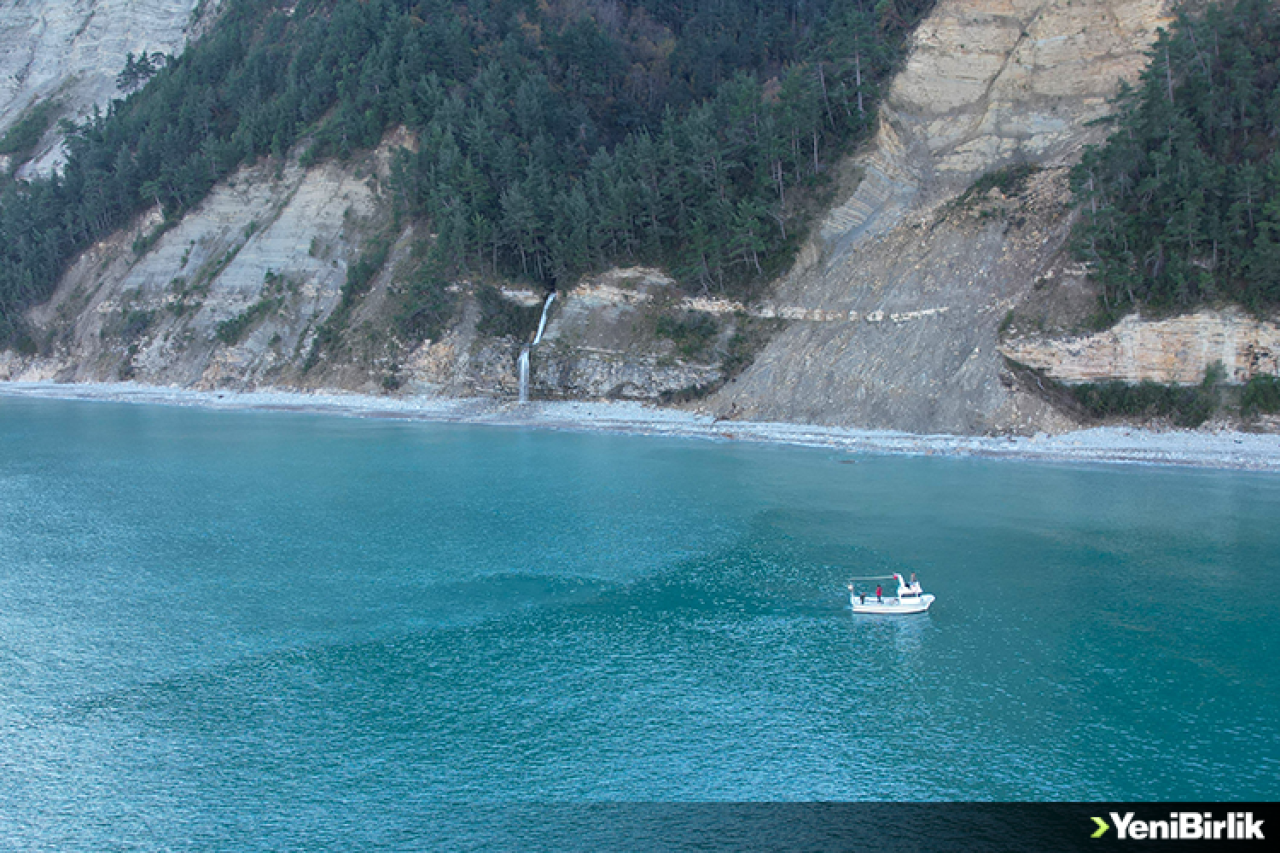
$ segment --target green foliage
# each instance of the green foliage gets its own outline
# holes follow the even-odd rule
[[[207,295],[209,288],[207,280],[202,283],[192,284],[187,281],[185,277],[179,276],[171,280],[170,287],[175,298],[168,302],[169,310],[176,316],[181,316],[189,311],[198,311],[203,303],[203,298]]]
[[[1208,366],[1201,384],[1192,386],[1157,383],[1149,380],[1136,384],[1117,381],[1068,385],[1053,379],[1043,372],[1006,358],[1004,363],[1024,384],[1026,389],[1043,397],[1054,405],[1094,419],[1128,418],[1142,421],[1162,418],[1182,428],[1197,428],[1234,398],[1233,390],[1222,388],[1227,372],[1220,361]]]
[[[347,310],[371,288],[373,279],[386,263],[392,243],[385,237],[379,237],[367,243],[358,259],[348,267],[345,281],[341,290],[341,307]]]
[[[406,344],[413,346],[426,340],[438,340],[455,311],[457,302],[447,282],[433,265],[428,264],[421,268],[398,294],[396,310],[393,321],[396,331]]]
[[[131,309],[122,312],[119,328],[119,334],[124,340],[133,341],[142,336],[151,328],[156,316],[154,310]]]
[[[735,319],[735,330],[728,343],[728,351],[722,363],[726,381],[736,377],[752,364],[757,356],[774,336],[786,326],[785,320],[757,318],[740,313]]]
[[[1211,363],[1206,369],[1202,382],[1201,387],[1207,390],[1212,389],[1224,382],[1227,374],[1225,366],[1220,359]]]
[[[1167,418],[1180,427],[1193,428],[1198,427],[1212,416],[1218,406],[1217,390],[1207,383],[1197,386],[1166,385],[1148,381],[1135,385],[1117,381],[1068,386],[1072,396],[1095,418],[1132,417],[1144,419]]]
[[[11,346],[14,351],[23,356],[35,355],[40,351],[40,347],[27,328],[23,326],[19,326],[11,330]],[[6,332],[4,317],[0,317],[0,340],[4,339]]]
[[[707,312],[689,311],[677,315],[663,314],[657,317],[655,325],[655,336],[673,341],[680,356],[686,359],[695,359],[704,356],[719,333],[719,325]]]
[[[1280,413],[1280,378],[1270,375],[1260,375],[1253,376],[1243,390],[1241,401],[1241,411],[1244,416],[1250,417],[1260,413],[1267,414],[1273,414]]]
[[[536,306],[524,307],[507,299],[493,286],[483,284],[476,287],[475,293],[480,311],[477,330],[480,334],[493,337],[510,336],[521,342],[530,341],[535,333],[541,316],[542,307]]]
[[[878,88],[900,60],[905,32],[931,2],[862,3],[855,0],[825,0],[788,9],[758,0],[707,0],[685,4],[650,2],[638,3],[671,29],[677,45],[667,75],[651,60],[640,64],[664,93],[660,101],[633,100],[623,109],[597,113],[591,103],[568,100],[555,66],[486,65],[462,86],[447,90],[445,79],[429,78],[419,112],[423,128],[419,151],[399,160],[395,185],[406,211],[430,219],[439,237],[436,254],[449,273],[516,276],[551,285],[620,262],[665,266],[687,285],[750,297],[754,288],[787,262],[807,224],[806,197],[820,188],[831,162],[871,126]],[[626,25],[612,33],[597,29],[587,41],[599,46],[596,84],[628,100],[627,67],[607,60],[608,54],[633,55],[637,34]],[[726,32],[745,43],[746,50],[731,49]],[[618,124],[619,111],[631,118]]]
[[[1015,318],[1015,314],[1013,309],[1009,309],[1004,316],[998,326],[997,335],[1002,337],[1012,328]]]
[[[880,89],[902,56],[906,35],[933,0],[818,0],[788,5],[769,0],[469,0],[228,0],[213,29],[176,59],[140,57],[125,65],[121,85],[147,84],[70,131],[62,174],[4,188],[0,201],[0,345],[15,338],[24,309],[47,298],[72,256],[156,204],[172,219],[200,201],[215,183],[247,160],[285,155],[306,134],[312,140],[306,158],[343,157],[376,144],[389,126],[406,125],[420,138],[419,152],[399,157],[392,182],[400,211],[424,218],[436,235],[433,264],[439,279],[481,272],[523,276],[549,285],[610,264],[640,261],[665,265],[692,285],[745,292],[785,262],[807,224],[805,198],[819,189],[832,162],[871,127]],[[421,282],[411,288],[400,328],[423,331],[453,302]]]
[[[1039,166],[1027,163],[1017,163],[982,175],[961,195],[951,203],[956,207],[966,207],[983,199],[994,189],[1006,197],[1017,196],[1024,191],[1030,178],[1042,170]]]
[[[161,53],[148,54],[144,52],[135,57],[131,51],[126,56],[125,68],[116,77],[117,88],[124,92],[130,92],[146,82],[161,68],[169,61],[169,57]]]
[[[336,351],[342,340],[342,332],[346,325],[349,313],[338,307],[317,330],[312,342],[310,349],[302,367],[303,372],[309,372],[317,366],[323,354]]]
[[[1103,311],[1111,318],[1136,305],[1179,310],[1205,302],[1232,301],[1254,310],[1280,305],[1280,15],[1272,0],[1238,0],[1209,6],[1200,18],[1181,12],[1168,32],[1162,32],[1151,50],[1149,66],[1136,89],[1121,92],[1115,130],[1105,145],[1088,151],[1072,176],[1073,189],[1082,203],[1083,215],[1072,237],[1076,253],[1092,265],[1094,277],[1103,284]]]
[[[20,164],[31,154],[52,123],[61,105],[59,101],[52,99],[39,102],[28,108],[23,114],[0,139],[0,155],[14,155],[14,165]]]
[[[259,300],[235,317],[218,323],[215,329],[215,334],[218,340],[227,345],[234,345],[239,343],[253,326],[280,307],[282,300],[273,298],[266,298]]]
[[[177,224],[177,219],[165,219],[145,234],[141,234],[133,241],[132,249],[136,257],[140,257],[152,248],[167,231]],[[185,254],[183,263],[185,267]]]

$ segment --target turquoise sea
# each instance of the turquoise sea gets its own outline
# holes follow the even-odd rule
[[[849,455],[810,449],[279,413],[243,413],[0,397],[0,845],[16,850],[401,848],[450,808],[487,804],[861,800],[1279,800],[1280,787],[1280,477],[1226,471]],[[862,617],[848,610],[847,577],[914,571],[938,602],[922,617]],[[456,846],[484,848],[483,838],[456,836]]]

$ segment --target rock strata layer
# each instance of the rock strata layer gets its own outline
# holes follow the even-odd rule
[[[59,99],[61,117],[83,118],[96,106],[103,108],[111,99],[122,96],[115,79],[124,67],[127,54],[179,54],[189,40],[216,12],[222,0],[59,0],[50,3],[37,0],[0,0],[0,131],[9,127],[32,105],[51,98]],[[46,173],[61,162],[61,145],[55,128],[45,137],[31,164],[18,174]]]
[[[377,205],[368,178],[334,164],[304,170],[295,163],[282,166],[267,164],[242,168],[172,229],[163,230],[157,210],[129,230],[84,251],[64,277],[51,300],[29,314],[33,327],[47,339],[47,357],[9,360],[0,370],[13,378],[94,381],[128,378],[149,383],[199,388],[248,387],[280,378],[281,369],[297,362],[309,349],[316,330],[337,304],[348,266],[359,250],[359,221],[373,213]],[[249,314],[241,338],[229,343],[218,338],[219,325]],[[140,256],[134,248],[153,234],[153,245]]]
[[[784,327],[744,373],[699,405],[715,417],[951,433],[1056,431],[1071,426],[1068,417],[1029,393],[1003,368],[1006,356],[1067,382],[1110,380],[1199,382],[1208,366],[1221,361],[1231,382],[1277,370],[1278,326],[1231,312],[1207,312],[1155,322],[1131,318],[1107,333],[1060,338],[1041,333],[1000,341],[1016,312],[1019,328],[1043,328],[1053,306],[1090,304],[1092,286],[1065,248],[1074,217],[1066,170],[1104,131],[1090,122],[1106,113],[1119,81],[1136,79],[1157,28],[1168,21],[1165,0],[941,0],[916,33],[906,66],[890,86],[874,141],[848,164],[861,181],[821,222],[794,268],[759,305],[743,305],[710,296],[684,297],[655,270],[617,270],[565,288],[553,306],[543,342],[531,353],[530,391],[535,398],[682,399],[725,381],[724,357],[739,323],[756,322]],[[390,151],[413,140],[399,131],[368,157],[304,169],[295,160],[273,160],[242,169],[174,227],[162,230],[156,213],[86,251],[66,274],[51,302],[29,312],[43,355],[0,354],[0,379],[139,382],[195,388],[334,387],[376,394],[390,388],[412,395],[516,397],[521,339],[485,335],[474,282],[450,285],[459,309],[437,337],[395,354],[395,298],[414,276],[414,230],[392,234],[382,184]],[[220,0],[70,0],[64,4],[0,0],[0,130],[34,103],[55,95],[73,116],[110,101],[126,52],[176,52],[215,15]],[[343,348],[317,348],[317,335],[340,304],[348,269],[374,235],[393,245],[347,322]],[[698,315],[715,318],[718,337],[696,354],[657,333],[656,320]],[[1023,186],[956,201],[977,177],[1017,163],[1040,167]],[[52,168],[61,151],[52,132],[20,175]],[[527,310],[541,306],[545,294],[510,286],[504,296]]]
[[[1063,417],[1021,391],[1003,375],[997,335],[1003,317],[1042,281],[1068,291],[1081,285],[1064,250],[1072,216],[1064,169],[1101,133],[1088,123],[1104,114],[1121,80],[1134,80],[1147,61],[1144,53],[1168,15],[1163,0],[941,0],[915,34],[906,67],[894,81],[882,109],[877,137],[856,160],[864,178],[848,200],[834,208],[795,268],[779,285],[777,301],[828,315],[890,316],[934,310],[928,322],[826,325],[797,322],[777,337],[748,371],[709,402],[708,408],[719,415],[938,432],[1032,431],[1065,427]],[[999,199],[995,216],[985,219],[968,216],[948,203],[982,175],[1013,164],[1033,164],[1046,168],[1020,199]]]
[[[1273,322],[1259,320],[1235,311],[1199,311],[1193,314],[1158,320],[1146,320],[1133,314],[1105,332],[1063,339],[1018,339],[1002,345],[1001,352],[1021,364],[1044,371],[1050,377],[1069,384],[1118,380],[1131,383],[1150,381],[1162,383],[1195,384],[1201,382],[1209,369],[1220,364],[1227,382],[1244,383],[1259,374],[1280,375],[1280,326]]]

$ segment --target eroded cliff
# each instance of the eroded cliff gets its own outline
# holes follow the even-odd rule
[[[1089,383],[1118,380],[1130,383],[1149,382],[1187,384],[1198,384],[1215,365],[1220,366],[1227,382],[1243,383],[1260,374],[1280,375],[1280,325],[1245,315],[1238,310],[1203,310],[1187,315],[1165,318],[1145,318],[1130,314],[1108,331],[1064,337],[1038,336],[1017,337],[1000,347],[1009,358],[1065,383]]]
[[[1069,421],[1043,401],[1025,393],[1005,374],[998,346],[1001,323],[1011,309],[1048,287],[1059,304],[1089,303],[1083,272],[1064,251],[1072,219],[1065,172],[1084,146],[1101,138],[1091,121],[1105,114],[1121,79],[1134,79],[1146,63],[1144,52],[1168,14],[1162,0],[943,0],[917,31],[910,56],[884,103],[876,140],[855,161],[863,176],[854,193],[827,216],[796,269],[779,285],[777,300],[847,320],[795,322],[777,337],[745,374],[711,399],[710,409],[725,416],[948,432],[1031,431],[1064,427]],[[964,205],[949,204],[981,175],[1019,164],[1042,167],[1009,199],[993,186],[995,196]],[[917,316],[911,321],[869,322],[896,316]]]
[[[331,165],[305,170],[296,165],[262,164],[241,170],[175,226],[165,231],[157,210],[130,229],[85,251],[63,278],[53,298],[30,313],[31,324],[44,335],[42,356],[11,360],[9,370],[15,377],[64,381],[98,381],[127,378],[148,383],[208,387],[231,384],[241,387],[270,383],[305,354],[318,325],[333,310],[350,261],[358,252],[365,224],[376,212],[376,169],[386,164],[384,147],[362,167],[342,168]],[[258,315],[233,345],[218,340],[218,326],[254,310]]]
[[[0,129],[8,128],[33,106],[49,100],[56,101],[55,117],[79,119],[91,113],[94,107],[104,108],[112,98],[121,96],[116,80],[130,54],[176,54],[214,18],[222,0],[65,0],[61,2],[32,2],[28,0],[0,0]],[[27,164],[20,164],[19,175],[48,172],[61,162],[61,140],[53,121]]]
[[[1072,425],[1071,417],[1027,390],[1005,367],[1007,356],[1068,382],[1111,379],[1195,382],[1215,360],[1238,382],[1272,365],[1275,327],[1228,312],[1154,323],[1131,317],[1111,332],[1091,337],[1078,331],[1095,302],[1087,271],[1065,251],[1074,216],[1066,171],[1105,131],[1093,122],[1105,114],[1120,80],[1137,77],[1157,28],[1168,20],[1164,0],[942,0],[916,32],[910,57],[883,104],[876,139],[846,165],[845,183],[854,188],[824,216],[795,266],[760,303],[747,305],[682,294],[660,270],[618,270],[563,287],[551,309],[545,339],[530,355],[535,396],[684,401],[722,417],[963,433],[1055,431]],[[414,247],[430,237],[393,220],[385,188],[391,152],[415,141],[398,131],[368,156],[303,169],[296,152],[242,169],[176,225],[161,223],[158,211],[81,255],[50,301],[29,313],[42,352],[0,355],[0,379],[132,380],[200,388],[335,387],[374,393],[516,397],[519,358],[544,295],[507,287],[503,304],[522,306],[523,325],[494,326],[479,282],[450,284],[448,320],[424,340],[403,340],[394,323],[422,259]],[[33,54],[5,102],[10,116],[54,89],[88,104],[111,96],[124,52],[180,45],[209,4],[153,2],[160,29],[96,41],[107,54],[57,84],[49,61]],[[389,245],[375,275],[343,321],[339,346],[320,346],[326,324],[342,306],[347,273],[375,237]],[[88,36],[111,2],[79,17],[80,35],[46,22],[51,53]],[[41,16],[21,4],[6,3],[5,32],[29,34]],[[119,0],[121,20],[148,5]],[[43,164],[57,152],[46,144]]]
[[[156,209],[129,228],[81,253],[51,299],[27,314],[41,350],[36,354],[0,353],[0,380],[78,382],[127,380],[200,389],[280,387],[349,389],[362,392],[515,398],[518,392],[518,360],[528,329],[487,322],[481,284],[461,280],[445,288],[447,318],[436,333],[418,342],[396,334],[396,317],[404,308],[403,292],[420,270],[422,234],[395,224],[384,187],[394,152],[415,142],[398,130],[367,156],[303,169],[296,156],[243,167],[179,222],[167,224]],[[733,334],[739,322],[728,315],[690,343],[660,333],[659,319],[727,313],[683,296],[672,280],[654,269],[612,270],[563,291],[550,314],[545,340],[531,355],[533,392],[540,397],[623,398],[657,402],[715,384],[723,377],[722,354],[714,343]],[[350,270],[379,239],[390,244],[367,286],[339,325],[325,326],[341,308]],[[535,318],[545,297],[531,290],[504,288],[499,300]]]

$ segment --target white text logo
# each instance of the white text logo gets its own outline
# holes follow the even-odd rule
[[[1211,812],[1171,812],[1168,820],[1138,820],[1132,811],[1122,816],[1115,812],[1110,812],[1119,840],[1264,840],[1262,829],[1264,821],[1260,819],[1255,820],[1251,812],[1229,812],[1224,820],[1214,820]],[[1105,830],[1100,829],[1093,837],[1101,836]],[[1104,823],[1095,818],[1100,825]]]

